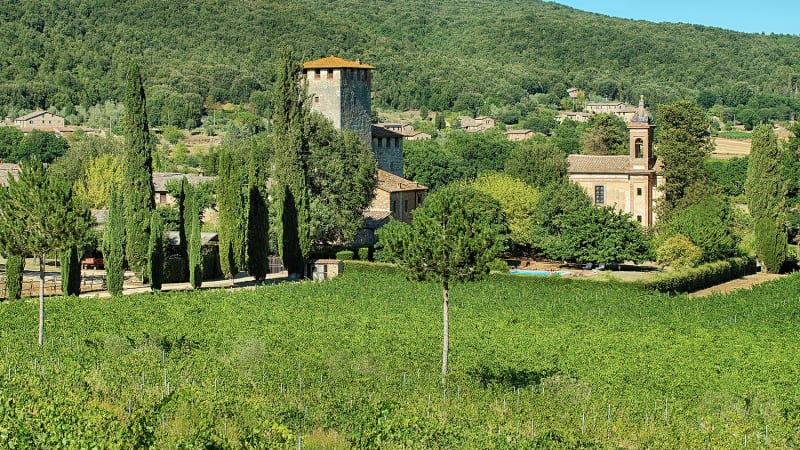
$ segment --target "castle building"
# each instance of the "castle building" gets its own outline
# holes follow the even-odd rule
[[[598,206],[610,205],[630,215],[644,226],[653,226],[656,221],[654,206],[659,193],[658,188],[664,181],[659,172],[659,163],[653,153],[654,126],[652,117],[645,109],[642,95],[637,110],[628,123],[630,138],[628,155],[569,155],[567,169],[569,180],[582,186]]]
[[[371,82],[373,66],[356,61],[350,61],[333,56],[323,58],[303,63],[303,74],[311,100],[311,110],[320,113],[329,118],[337,129],[350,128],[370,144],[378,162],[379,168],[402,177],[403,171],[402,135],[371,124]]]

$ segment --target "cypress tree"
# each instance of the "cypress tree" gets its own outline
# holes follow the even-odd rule
[[[290,277],[301,276],[305,270],[305,261],[311,249],[310,198],[308,184],[306,162],[309,151],[307,131],[309,114],[309,106],[306,101],[305,88],[298,82],[299,66],[294,60],[289,50],[284,49],[281,56],[273,96],[274,111],[273,122],[275,133],[275,155],[274,160],[275,202],[279,219],[276,223],[279,252]]]
[[[62,291],[65,296],[76,296],[80,294],[80,284],[81,278],[80,261],[77,246],[73,245],[68,249],[63,252],[61,260]]]
[[[778,273],[787,256],[786,202],[787,186],[783,176],[783,168],[781,164],[781,153],[772,126],[767,124],[758,126],[753,130],[745,190],[748,208],[754,221],[756,255],[769,273]]]
[[[6,261],[6,285],[7,291],[6,298],[9,300],[13,300],[20,299],[21,297],[25,258],[22,256],[9,251],[7,260]]]
[[[104,263],[106,271],[106,283],[108,291],[113,297],[121,294],[123,290],[124,275],[125,239],[125,230],[122,206],[122,195],[118,193],[115,185],[112,184],[110,206],[107,221],[104,228],[103,245],[103,249]]]
[[[188,216],[189,233],[188,240],[188,253],[189,281],[194,290],[201,287],[203,275],[202,264],[202,253],[200,223],[199,214],[195,197],[194,190],[190,185],[186,192],[186,212]]]
[[[148,269],[150,286],[152,290],[160,290],[162,286],[164,261],[163,234],[163,224],[159,212],[155,210],[151,214],[150,229],[150,236],[148,250]]]
[[[267,147],[258,143],[254,143],[251,148],[249,164],[249,183],[248,190],[249,194],[247,227],[247,261],[248,273],[257,280],[263,280],[268,272],[269,238],[268,195],[266,191],[267,179],[270,169]]]
[[[222,271],[225,277],[232,280],[238,272],[242,256],[243,240],[242,235],[243,209],[240,183],[233,157],[229,150],[224,149],[220,152],[219,161],[219,172],[217,182],[217,205],[219,212],[218,220],[220,259]]]
[[[188,254],[188,243],[186,229],[187,224],[185,211],[186,207],[186,186],[188,183],[187,178],[182,176],[179,189],[175,199],[177,208],[179,213],[178,224],[179,243],[177,247],[177,253],[182,262],[182,272],[181,281],[189,281]]]
[[[124,118],[126,145],[124,160],[124,214],[126,230],[126,243],[125,247],[128,264],[131,270],[142,275],[143,281],[146,277],[150,219],[151,211],[155,209],[152,179],[152,160],[153,146],[149,131],[146,113],[146,98],[138,65],[131,63],[127,73],[126,100],[126,109]]]

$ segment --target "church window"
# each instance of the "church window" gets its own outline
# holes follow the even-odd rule
[[[640,159],[638,158],[643,158],[643,147],[644,143],[642,139],[640,138],[636,138],[634,146],[635,146],[635,158]]]
[[[604,204],[605,202],[605,191],[604,186],[595,186],[595,192],[594,196],[595,204]]]

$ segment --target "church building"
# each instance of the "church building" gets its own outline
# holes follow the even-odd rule
[[[630,136],[628,155],[569,155],[567,169],[569,180],[582,186],[598,206],[609,205],[632,215],[633,219],[645,226],[653,226],[656,221],[654,206],[659,194],[658,188],[663,182],[663,178],[659,173],[659,161],[654,157],[653,144],[654,129],[653,118],[645,109],[642,95],[636,112],[627,124]]]

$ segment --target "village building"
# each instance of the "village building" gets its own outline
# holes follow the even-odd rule
[[[364,212],[364,226],[359,234],[358,241],[364,243],[371,243],[376,242],[375,231],[387,222],[390,217],[410,224],[412,217],[412,212],[424,201],[428,188],[416,182],[408,180],[386,171],[378,169],[377,174],[377,182],[375,190],[375,196],[371,204]]]
[[[653,118],[645,109],[643,95],[636,112],[628,124],[630,136],[628,155],[569,155],[567,169],[569,180],[583,187],[597,206],[613,206],[618,210],[631,214],[633,219],[645,226],[653,226],[656,222],[654,206],[659,193],[658,187],[663,184],[663,178],[659,172],[659,163],[653,154],[653,137],[654,129]]]
[[[508,130],[504,133],[510,141],[523,141],[531,138],[537,134],[533,131],[528,129],[518,129],[516,130]]]
[[[490,117],[481,115],[475,118],[467,116],[459,116],[458,119],[462,130],[473,133],[476,132],[483,132],[495,126],[495,120]]]
[[[413,133],[415,130],[414,126],[410,124],[398,123],[378,123],[374,125],[400,134],[406,135],[409,133]]]
[[[409,133],[404,133],[403,135],[406,140],[428,140],[432,139],[432,135],[428,133],[421,131],[413,131]]]
[[[195,186],[205,182],[212,182],[216,180],[216,177],[193,174],[189,174],[169,172],[153,172],[152,177],[154,192],[154,199],[156,207],[175,204],[175,199],[168,193],[167,184],[172,181],[178,182],[185,176],[188,183]]]
[[[583,111],[592,114],[613,114],[627,122],[629,122],[637,115],[637,108],[620,101],[613,102],[591,102],[586,104]]]
[[[14,119],[14,125],[21,129],[34,129],[52,131],[52,129],[65,127],[65,118],[47,111],[39,110]]]
[[[554,119],[559,123],[561,123],[565,120],[570,120],[578,122],[586,122],[590,119],[591,114],[585,112],[577,111],[563,111],[556,115]]]

